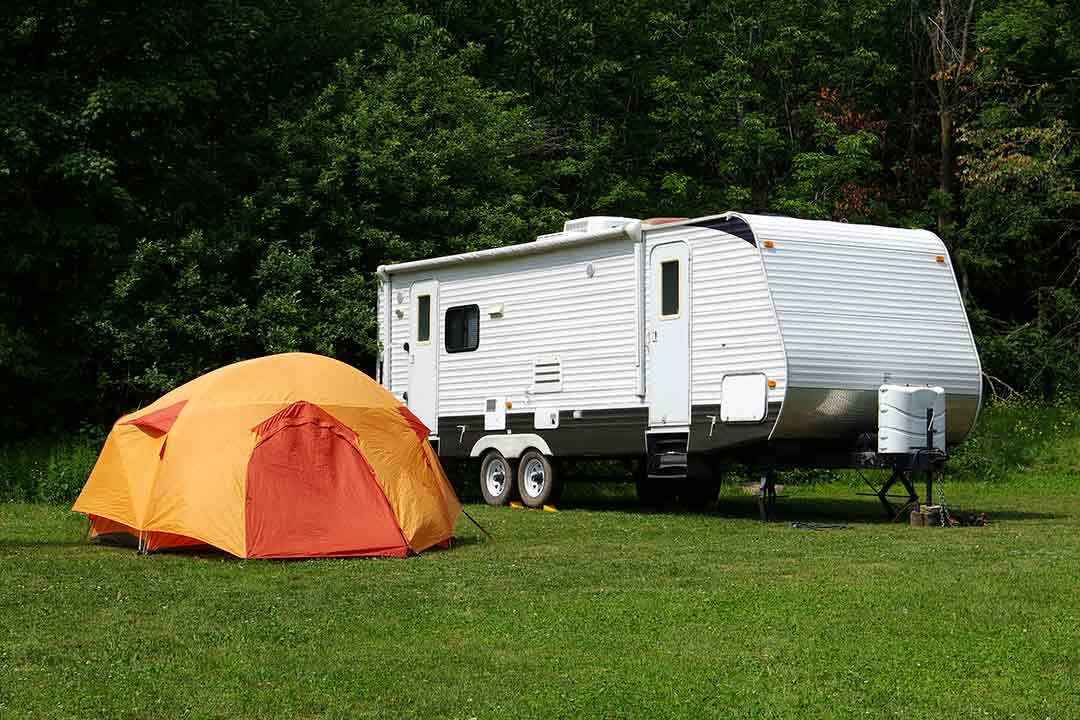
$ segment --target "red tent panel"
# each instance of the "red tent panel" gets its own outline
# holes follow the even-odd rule
[[[140,417],[125,421],[120,424],[131,424],[154,436],[159,436],[169,431],[187,402],[182,401]]]
[[[355,444],[355,433],[316,405],[298,401],[255,428],[261,437],[248,464],[245,517],[247,557],[360,556],[406,556],[407,544],[372,469]]]

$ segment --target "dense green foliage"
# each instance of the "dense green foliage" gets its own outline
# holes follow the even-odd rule
[[[662,3],[481,0],[471,3],[256,0],[171,5],[68,0],[7,4],[0,15],[0,421],[7,431],[29,434],[101,423],[194,375],[237,358],[292,349],[316,350],[367,367],[374,349],[372,271],[380,263],[523,241],[580,214],[695,215],[733,209],[935,228],[952,249],[993,392],[1038,395],[1080,384],[1080,145],[1080,11],[1068,0],[976,0],[971,18],[960,0],[895,0]]]

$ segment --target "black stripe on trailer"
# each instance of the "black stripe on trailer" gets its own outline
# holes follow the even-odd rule
[[[534,425],[534,412],[507,412],[506,427],[512,434],[534,434],[542,437],[556,457],[611,457],[636,455],[645,453],[644,437],[648,422],[648,408],[643,406],[634,408],[591,409],[578,411],[561,410],[559,414],[559,428],[538,430]],[[444,416],[439,418],[440,455],[446,457],[469,457],[474,446],[483,436],[504,434],[507,430],[484,430],[484,414]]]
[[[559,427],[552,429],[535,429],[533,412],[508,412],[506,427],[512,434],[536,434],[545,441],[556,457],[615,457],[640,455],[646,452],[645,433],[648,429],[648,407],[590,409],[580,411],[560,410]],[[766,441],[777,419],[781,402],[770,402],[765,420],[755,423],[721,423],[719,405],[702,405],[692,407],[689,443],[689,452],[710,453]],[[502,434],[507,430],[484,430],[484,414],[444,416],[439,418],[439,455],[446,457],[470,457],[473,446],[484,436]]]
[[[739,238],[753,246],[757,247],[757,242],[752,230],[748,224],[740,218],[732,216],[705,221],[688,223],[689,226],[706,228],[724,232]]]
[[[765,419],[757,422],[724,423],[720,421],[721,410],[719,405],[709,405],[693,406],[688,448],[691,453],[712,453],[767,441],[776,422],[782,402],[769,402]]]

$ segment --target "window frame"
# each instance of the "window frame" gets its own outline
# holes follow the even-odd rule
[[[657,313],[659,318],[663,320],[676,319],[681,316],[682,296],[681,258],[675,258],[661,260],[658,270],[657,295]],[[675,284],[675,312],[668,314],[664,313],[664,291],[665,287],[664,268],[669,265],[674,265],[676,269]]]
[[[478,304],[473,304],[458,305],[447,308],[444,313],[444,349],[449,354],[473,352],[478,349],[480,342],[480,313]],[[459,311],[463,313],[464,328],[466,342],[468,338],[468,315],[470,311],[475,313],[476,321],[476,332],[475,343],[470,346],[467,342],[463,345],[459,346],[451,342],[450,331],[451,327],[450,318],[451,312]]]
[[[419,345],[427,345],[431,343],[432,331],[432,297],[431,293],[423,293],[416,296],[416,325],[415,342]],[[421,318],[425,316],[422,310],[422,301],[427,298],[427,331],[426,338],[421,338]]]

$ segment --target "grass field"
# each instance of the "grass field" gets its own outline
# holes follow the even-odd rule
[[[840,485],[818,487],[782,501],[787,518],[848,523],[848,530],[810,531],[756,522],[750,498],[726,496],[714,513],[640,513],[628,497],[591,501],[583,488],[558,513],[468,508],[497,538],[489,542],[463,522],[457,547],[406,560],[246,562],[211,555],[136,555],[130,550],[89,545],[83,540],[84,522],[60,507],[0,504],[0,717],[160,718],[165,717],[861,717],[1080,718],[1080,497],[1073,478],[1054,474],[998,485],[950,487],[951,501],[990,512],[996,523],[982,529],[922,530],[879,522],[875,504]]]
[[[985,528],[919,529],[884,522],[874,499],[855,496],[846,482],[795,488],[780,503],[785,522],[761,525],[752,499],[732,489],[710,512],[641,512],[627,487],[572,486],[558,513],[467,507],[496,538],[488,541],[463,519],[455,548],[402,560],[241,561],[213,554],[139,556],[130,550],[92,545],[85,540],[85,521],[59,505],[0,503],[0,718],[300,718],[709,717],[784,718],[1079,718],[1080,712],[1080,448],[1074,436],[1047,443],[1027,464],[989,482],[949,483],[950,503],[990,513],[993,524]],[[844,529],[814,531],[792,528],[791,520],[843,523]]]

